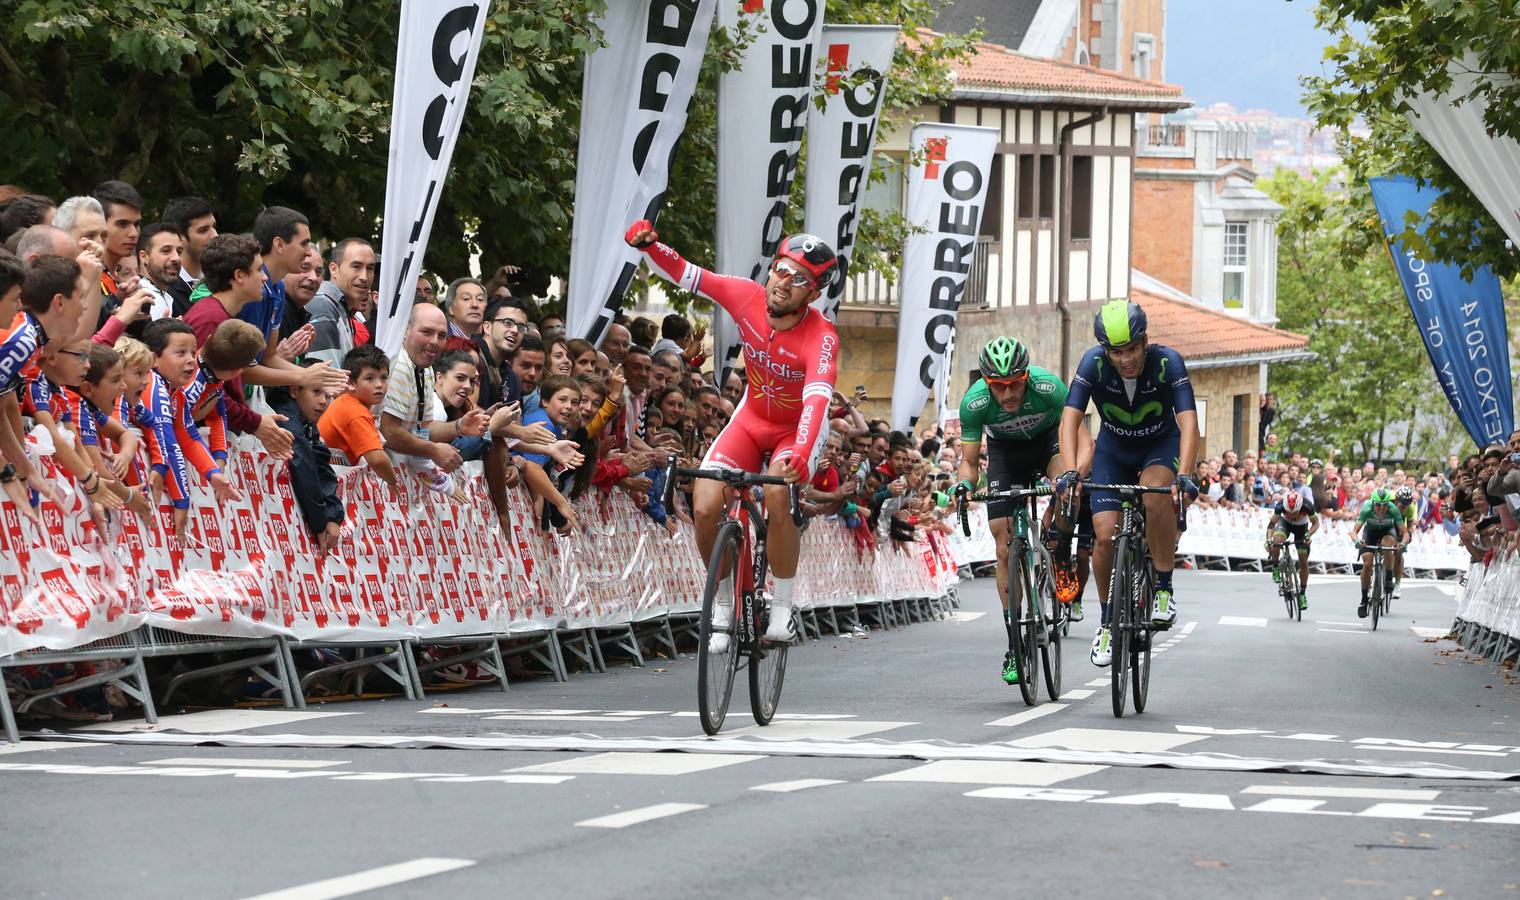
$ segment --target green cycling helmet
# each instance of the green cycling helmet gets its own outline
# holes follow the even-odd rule
[[[1375,505],[1387,505],[1393,501],[1393,495],[1385,488],[1378,488],[1371,494],[1370,501]]]
[[[983,378],[1005,378],[1016,375],[1027,370],[1029,365],[1029,353],[1019,341],[1005,337],[998,337],[986,344],[977,361]]]

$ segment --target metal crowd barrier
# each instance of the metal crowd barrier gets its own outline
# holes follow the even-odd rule
[[[1472,564],[1459,594],[1457,614],[1453,626],[1453,634],[1464,649],[1487,658],[1501,667],[1513,661],[1520,665],[1520,559],[1512,556],[1501,560],[1495,560],[1486,566],[1480,562]]]

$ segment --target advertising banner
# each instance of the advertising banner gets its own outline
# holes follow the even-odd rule
[[[1476,270],[1471,281],[1464,278],[1458,265],[1426,262],[1392,237],[1405,229],[1405,214],[1412,211],[1423,219],[1441,192],[1433,188],[1418,186],[1413,178],[1370,178],[1372,194],[1388,240],[1388,246],[1437,377],[1460,421],[1478,446],[1504,440],[1513,429],[1513,416],[1508,335],[1499,280],[1488,266]]]
[[[821,108],[815,103],[809,106],[804,230],[825,239],[839,255],[838,274],[814,304],[833,322],[845,289],[858,220],[860,202],[869,180],[881,104],[899,33],[897,26],[831,25],[823,27],[820,55],[825,101]]]
[[[910,148],[918,163],[910,167],[905,208],[907,221],[926,230],[909,236],[903,250],[897,360],[891,423],[895,430],[910,430],[919,418],[942,367],[948,365],[948,349],[953,338],[958,309],[972,261],[994,153],[1000,138],[999,129],[941,123],[918,123],[911,132]]]
[[[583,88],[566,318],[567,335],[600,345],[642,260],[639,253],[622,241],[628,225],[644,217],[655,223],[669,180],[671,161],[684,128],[710,32],[716,0],[622,0],[608,4],[605,14],[596,19],[606,43],[587,58]]]
[[[390,356],[399,353],[435,215],[465,111],[484,29],[489,2],[435,2],[431,0],[402,0],[398,42],[381,249],[382,258],[380,296],[374,314],[375,343]]]
[[[720,0],[718,22],[732,34],[749,33],[751,40],[738,67],[721,75],[718,83],[716,271],[763,281],[779,246],[805,127],[808,123],[815,54],[824,18],[824,0]],[[741,352],[736,326],[726,312],[713,309],[714,379],[720,389]]]

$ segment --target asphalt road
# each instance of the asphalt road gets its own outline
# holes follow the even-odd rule
[[[855,639],[828,637],[792,651],[779,721],[755,729],[740,692],[720,742],[702,738],[695,710],[695,662],[691,656],[553,683],[546,680],[405,700],[330,703],[307,712],[215,710],[165,717],[157,734],[130,722],[90,733],[119,743],[28,742],[0,757],[7,809],[0,897],[282,898],[491,896],[602,897],[1000,897],[1028,895],[1174,897],[1520,897],[1520,688],[1511,676],[1415,629],[1445,629],[1455,608],[1450,584],[1410,584],[1376,634],[1355,616],[1355,585],[1345,578],[1318,578],[1304,622],[1289,622],[1265,575],[1182,572],[1177,576],[1182,617],[1155,665],[1147,713],[1113,718],[1105,672],[1086,660],[1096,609],[1067,638],[1063,698],[1031,709],[997,677],[1004,637],[990,581],[964,583],[957,617]],[[364,739],[482,738],[480,749],[381,749],[351,745]],[[182,745],[135,743],[181,735]],[[241,746],[205,746],[207,736]]]

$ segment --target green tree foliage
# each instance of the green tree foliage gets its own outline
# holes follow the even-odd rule
[[[172,196],[197,193],[215,202],[226,228],[247,229],[262,205],[285,204],[306,212],[318,237],[380,236],[399,4],[390,0],[14,0],[0,24],[0,127],[7,136],[7,181],[59,198],[86,191],[104,179],[121,177],[137,185],[148,200],[149,218]],[[530,284],[543,294],[550,276],[568,273],[583,60],[601,39],[591,20],[606,0],[496,0],[491,7],[470,102],[428,250],[427,269],[450,276],[468,271],[471,254],[479,254],[487,271],[506,261],[529,268]],[[714,33],[660,229],[697,259],[712,259],[716,77],[723,67],[733,65],[744,36]],[[898,47],[886,109],[889,122],[902,122],[911,110],[947,91],[949,60],[968,51],[968,37],[943,37]],[[899,22],[906,30],[929,24],[942,0],[833,0],[830,22]],[[862,244],[885,247],[900,244],[902,222],[873,219],[862,228]],[[857,256],[862,266],[884,266],[881,254]]]
[[[1399,239],[1425,256],[1470,267],[1489,263],[1502,278],[1520,273],[1520,256],[1506,246],[1504,232],[1455,173],[1408,123],[1406,96],[1422,92],[1443,94],[1452,87],[1451,66],[1485,73],[1459,101],[1485,103],[1485,122],[1492,134],[1520,139],[1520,40],[1520,7],[1511,0],[1319,0],[1317,20],[1335,39],[1325,52],[1329,74],[1304,79],[1309,107],[1321,126],[1339,129],[1344,137],[1346,166],[1357,183],[1380,174],[1406,174],[1425,180],[1447,192],[1431,211],[1432,223],[1423,241],[1409,226]],[[1360,248],[1382,243],[1376,221],[1368,220],[1351,237]],[[1365,137],[1352,136],[1351,127],[1360,120],[1371,132]]]
[[[1279,396],[1281,429],[1290,435],[1293,448],[1321,456],[1336,450],[1341,460],[1404,456],[1404,425],[1417,417],[1440,423],[1434,434],[1465,434],[1438,385],[1386,247],[1367,243],[1363,232],[1376,217],[1366,192],[1348,192],[1336,184],[1343,175],[1338,169],[1306,177],[1289,170],[1280,170],[1257,185],[1285,208],[1279,223],[1277,306],[1280,327],[1309,336],[1314,360],[1273,367],[1270,388]],[[1419,449],[1443,459],[1449,445],[1427,447],[1423,439]]]

